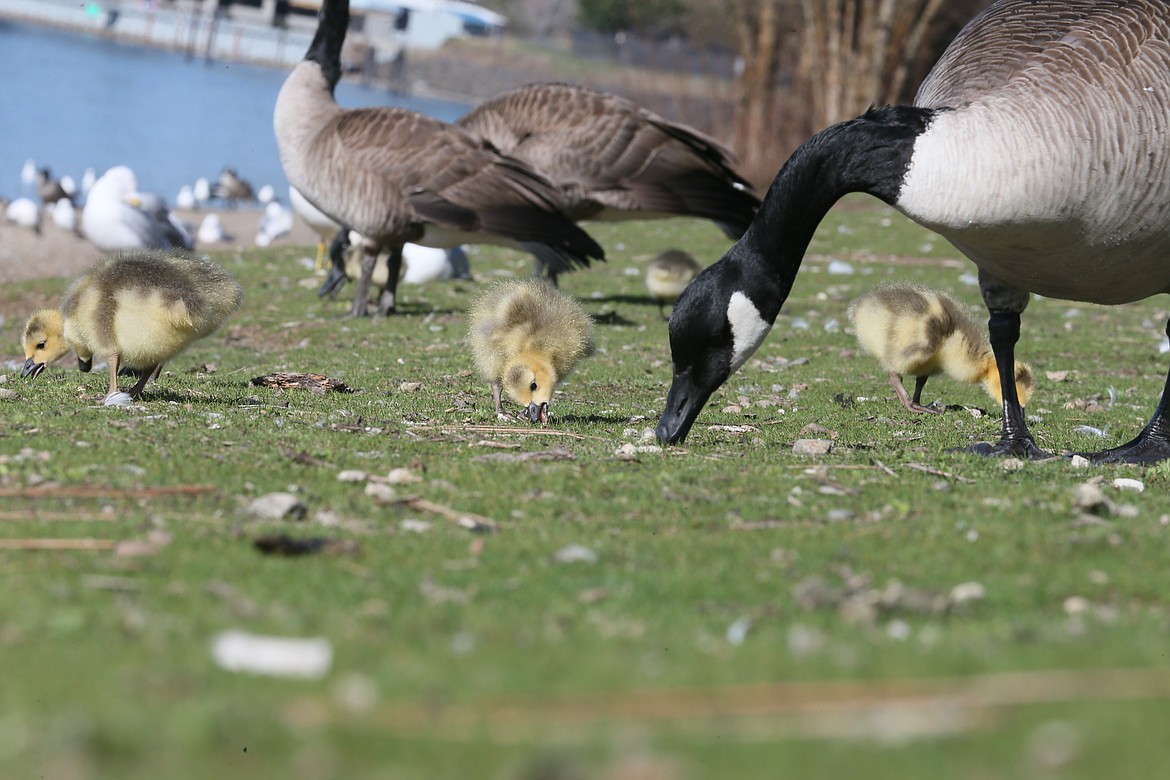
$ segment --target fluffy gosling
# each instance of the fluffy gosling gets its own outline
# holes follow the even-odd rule
[[[69,286],[60,310],[44,309],[33,314],[26,325],[22,339],[26,357],[22,377],[37,377],[49,362],[53,362],[70,350],[76,352],[80,371],[90,371],[94,355],[105,358],[109,367],[109,390],[104,402],[108,405],[122,405],[139,396],[149,379],[158,375],[163,364],[196,340],[211,334],[241,306],[242,288],[223,268],[205,258],[161,251],[126,251],[101,260]],[[141,379],[126,393],[118,392],[117,375],[121,366],[141,371]]]
[[[478,296],[470,306],[468,339],[480,374],[490,382],[497,416],[504,417],[500,394],[505,391],[512,400],[526,408],[526,415],[530,422],[548,423],[548,407],[556,384],[570,373],[579,360],[591,354],[594,348],[592,319],[576,301],[538,277],[497,282]]]
[[[665,304],[674,302],[694,277],[702,270],[703,266],[691,255],[685,251],[670,249],[662,252],[653,260],[647,270],[645,283],[648,290],[658,303],[660,317],[666,321]]]
[[[943,372],[957,381],[972,384],[982,383],[999,405],[1003,403],[998,370],[986,335],[959,302],[943,292],[915,284],[884,284],[853,301],[848,311],[861,347],[876,358],[889,375],[889,380],[904,407],[911,412],[941,414],[941,410],[921,405],[921,394],[928,378]],[[1022,407],[1027,404],[1035,385],[1035,374],[1026,363],[1017,361],[1015,365],[1016,390]],[[909,396],[902,382],[903,375],[912,375],[916,378],[913,398]]]

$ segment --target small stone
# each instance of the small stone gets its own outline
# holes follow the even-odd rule
[[[841,260],[833,260],[828,263],[827,272],[831,275],[851,275],[855,273],[853,265],[848,262]]]
[[[626,443],[615,450],[615,455],[620,458],[625,459],[633,459],[637,457],[638,449],[633,443]]]
[[[0,400],[20,400],[21,396],[15,391],[5,388],[0,388]]]
[[[1007,458],[1001,462],[1002,468],[1006,471],[1018,471],[1024,468],[1026,462],[1021,459],[1017,458]]]
[[[418,483],[423,481],[422,478],[409,469],[403,468],[394,468],[388,474],[386,480],[390,485],[401,485]]]
[[[1088,468],[1091,464],[1090,460],[1080,455],[1073,455],[1070,461],[1072,468],[1077,469],[1081,469]]]
[[[1109,514],[1112,510],[1112,504],[1097,483],[1087,482],[1077,486],[1074,502],[1075,507],[1094,514]]]
[[[424,533],[432,529],[432,523],[416,519],[408,518],[401,521],[400,526],[403,531],[414,533]]]
[[[397,495],[395,489],[387,484],[379,482],[373,482],[366,484],[364,494],[381,503],[391,503],[395,501]]]
[[[423,386],[421,382],[402,382],[399,386],[399,391],[406,393],[414,393],[419,391]]]
[[[302,520],[306,516],[307,508],[294,494],[285,492],[273,492],[260,497],[252,501],[247,508],[247,513],[261,519],[276,520],[285,519]]]
[[[744,641],[752,624],[751,618],[745,617],[741,617],[732,623],[728,628],[726,632],[726,638],[729,644],[733,646],[740,646]]]
[[[985,587],[980,583],[971,581],[958,584],[952,588],[949,597],[951,602],[956,605],[964,605],[984,600],[986,595]]]
[[[887,627],[887,635],[892,639],[896,641],[905,641],[911,636],[911,627],[906,621],[899,619],[891,620]]]
[[[367,481],[368,477],[367,471],[359,470],[343,470],[337,474],[337,481],[348,483],[359,483]]]
[[[1079,596],[1070,596],[1063,601],[1063,608],[1066,614],[1073,615],[1079,615],[1084,614],[1089,611],[1091,604],[1086,598]]]
[[[824,439],[798,439],[793,443],[792,452],[795,454],[809,456],[822,456],[828,454],[832,448],[832,441]]]

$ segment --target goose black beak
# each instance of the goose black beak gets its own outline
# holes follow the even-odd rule
[[[35,378],[41,374],[47,365],[43,362],[39,363],[35,362],[34,358],[29,357],[24,364],[21,374],[22,378],[30,377]]]
[[[533,403],[527,407],[526,414],[529,421],[533,423],[537,423],[548,424],[549,418],[548,403],[537,404]]]
[[[666,406],[656,429],[656,438],[664,444],[680,444],[684,442],[692,426],[711,395],[711,391],[698,388],[694,383],[689,370],[682,373],[676,373],[666,400]]]
[[[343,269],[333,266],[330,270],[325,281],[319,291],[318,296],[334,298],[340,289],[347,281],[347,277]]]

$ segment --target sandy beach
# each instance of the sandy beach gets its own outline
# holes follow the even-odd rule
[[[42,221],[42,229],[39,235],[30,230],[5,222],[0,214],[0,283],[5,283],[46,278],[69,278],[88,268],[102,253],[82,236],[59,229],[47,218]],[[254,248],[258,226],[264,211],[256,208],[227,209],[177,210],[179,217],[191,226],[193,234],[204,217],[211,212],[217,214],[231,240],[223,243],[209,244],[196,244],[196,251],[216,251],[235,248]],[[291,233],[277,240],[273,245],[302,245],[316,247],[318,236],[298,217]]]

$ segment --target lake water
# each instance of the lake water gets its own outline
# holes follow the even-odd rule
[[[123,45],[97,37],[0,22],[0,48],[5,64],[0,84],[0,195],[12,198],[22,194],[20,173],[27,158],[50,168],[54,176],[71,175],[79,184],[84,171],[91,166],[99,173],[115,165],[129,165],[137,173],[141,190],[157,192],[172,202],[181,186],[204,176],[214,183],[225,165],[231,165],[256,188],[270,183],[286,201],[287,181],[282,170],[272,128],[273,106],[287,71],[223,62],[208,62],[179,53]],[[450,122],[467,111],[468,105],[398,94],[342,82],[335,93],[339,104],[349,107],[397,104]]]

